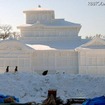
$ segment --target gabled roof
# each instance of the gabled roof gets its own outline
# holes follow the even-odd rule
[[[82,48],[86,48],[90,49],[88,48],[93,49],[105,49],[105,41],[98,36],[94,37],[93,39],[86,43],[80,46],[79,49]]]
[[[22,28],[27,27],[78,27],[80,30],[81,26],[80,24],[79,24],[66,21],[63,19],[56,19],[52,20],[53,21],[46,23],[48,22],[43,22],[37,21],[36,23],[32,24],[25,24],[17,27],[17,28],[21,28],[24,27]]]
[[[35,50],[30,47],[24,44],[17,40],[11,39],[13,40],[8,39],[10,40],[4,40],[0,42],[0,51],[8,51],[12,52],[17,51],[28,52],[32,52]]]
[[[24,27],[22,28],[27,27],[44,27],[46,26],[38,21],[36,23],[32,24],[25,24],[17,27],[17,28]]]
[[[79,24],[67,21],[64,19],[53,19],[52,21],[48,23],[43,23],[47,26],[62,26],[60,27],[64,26],[77,27],[81,27],[81,25]]]

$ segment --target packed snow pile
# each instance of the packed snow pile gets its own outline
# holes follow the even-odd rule
[[[19,98],[20,102],[31,102],[29,101],[41,102],[47,98],[47,93],[49,89],[56,89],[57,91],[57,97],[59,97],[64,100],[77,97],[93,98],[94,97],[105,95],[105,77],[99,76],[80,75],[60,74],[49,74],[45,76],[34,73],[27,73],[23,72],[25,73],[8,73],[0,74],[0,94],[9,95],[15,96]]]

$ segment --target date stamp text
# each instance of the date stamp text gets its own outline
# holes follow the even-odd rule
[[[88,6],[105,6],[105,2],[100,2],[96,1],[98,2],[88,2]]]

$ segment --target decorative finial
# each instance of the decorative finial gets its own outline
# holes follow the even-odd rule
[[[41,5],[38,5],[39,8],[41,8]]]

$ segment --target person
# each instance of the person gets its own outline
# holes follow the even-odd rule
[[[7,72],[9,72],[9,66],[7,66],[6,71]]]
[[[44,76],[48,74],[48,70],[45,70],[42,74],[43,76],[44,74]]]
[[[15,72],[17,72],[18,71],[18,67],[16,66],[15,68]]]

